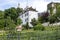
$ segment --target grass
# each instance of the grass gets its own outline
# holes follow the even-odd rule
[[[18,33],[20,37],[20,40],[60,40],[60,28],[59,30],[60,27],[56,26],[57,27],[45,27],[45,30],[43,31],[38,30],[34,31],[33,29],[25,30],[24,30],[19,33],[18,32],[12,33],[7,33],[6,35],[2,35],[2,37],[0,34],[0,40],[17,40],[18,38]],[[11,35],[10,36],[10,37],[7,36]],[[57,31],[57,29],[58,29],[58,30]]]
[[[56,38],[56,31],[36,31],[32,32],[31,30],[27,32],[25,31],[24,33],[24,31],[20,33],[20,40],[56,40],[57,36]],[[10,34],[11,37],[8,37],[8,39],[13,40],[17,40],[18,38],[18,33],[11,33],[11,36]],[[7,38],[5,34],[4,39],[8,40],[7,39]],[[60,30],[59,32],[58,36],[59,34],[58,39],[60,36]],[[3,40],[3,36],[1,36],[0,40],[1,40],[1,37]],[[31,32],[30,33],[30,31],[31,31]]]

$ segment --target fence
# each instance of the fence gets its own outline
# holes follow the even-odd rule
[[[0,35],[0,40],[60,40],[60,30],[55,30],[57,31],[47,31],[39,32],[41,31],[37,32],[33,32],[21,33],[17,33],[19,32],[15,33],[9,33],[6,35]]]

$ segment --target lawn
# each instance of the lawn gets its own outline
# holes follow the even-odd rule
[[[24,30],[20,32],[16,32],[6,33],[8,34],[4,33],[7,35],[3,35],[1,36],[0,34],[0,40],[19,40],[17,39],[24,40],[60,40],[60,31],[59,27],[45,27],[45,30],[43,31],[38,30],[34,31],[33,29],[25,30]],[[58,30],[57,31],[57,29],[58,29]]]

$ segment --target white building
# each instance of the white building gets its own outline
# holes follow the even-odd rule
[[[27,6],[21,14],[20,12],[20,17],[22,21],[22,23],[23,25],[27,23],[28,21],[28,25],[31,27],[33,27],[30,22],[31,22],[31,21],[34,17],[37,21],[38,17],[38,14],[36,10],[31,7],[28,8]]]

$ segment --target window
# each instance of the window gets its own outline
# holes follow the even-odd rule
[[[28,22],[28,18],[27,19],[26,17],[25,22]]]
[[[26,13],[25,16],[28,16],[28,13]]]
[[[26,14],[25,15],[26,17]]]
[[[28,12],[27,15],[28,17]]]
[[[23,14],[22,17],[23,19]]]

